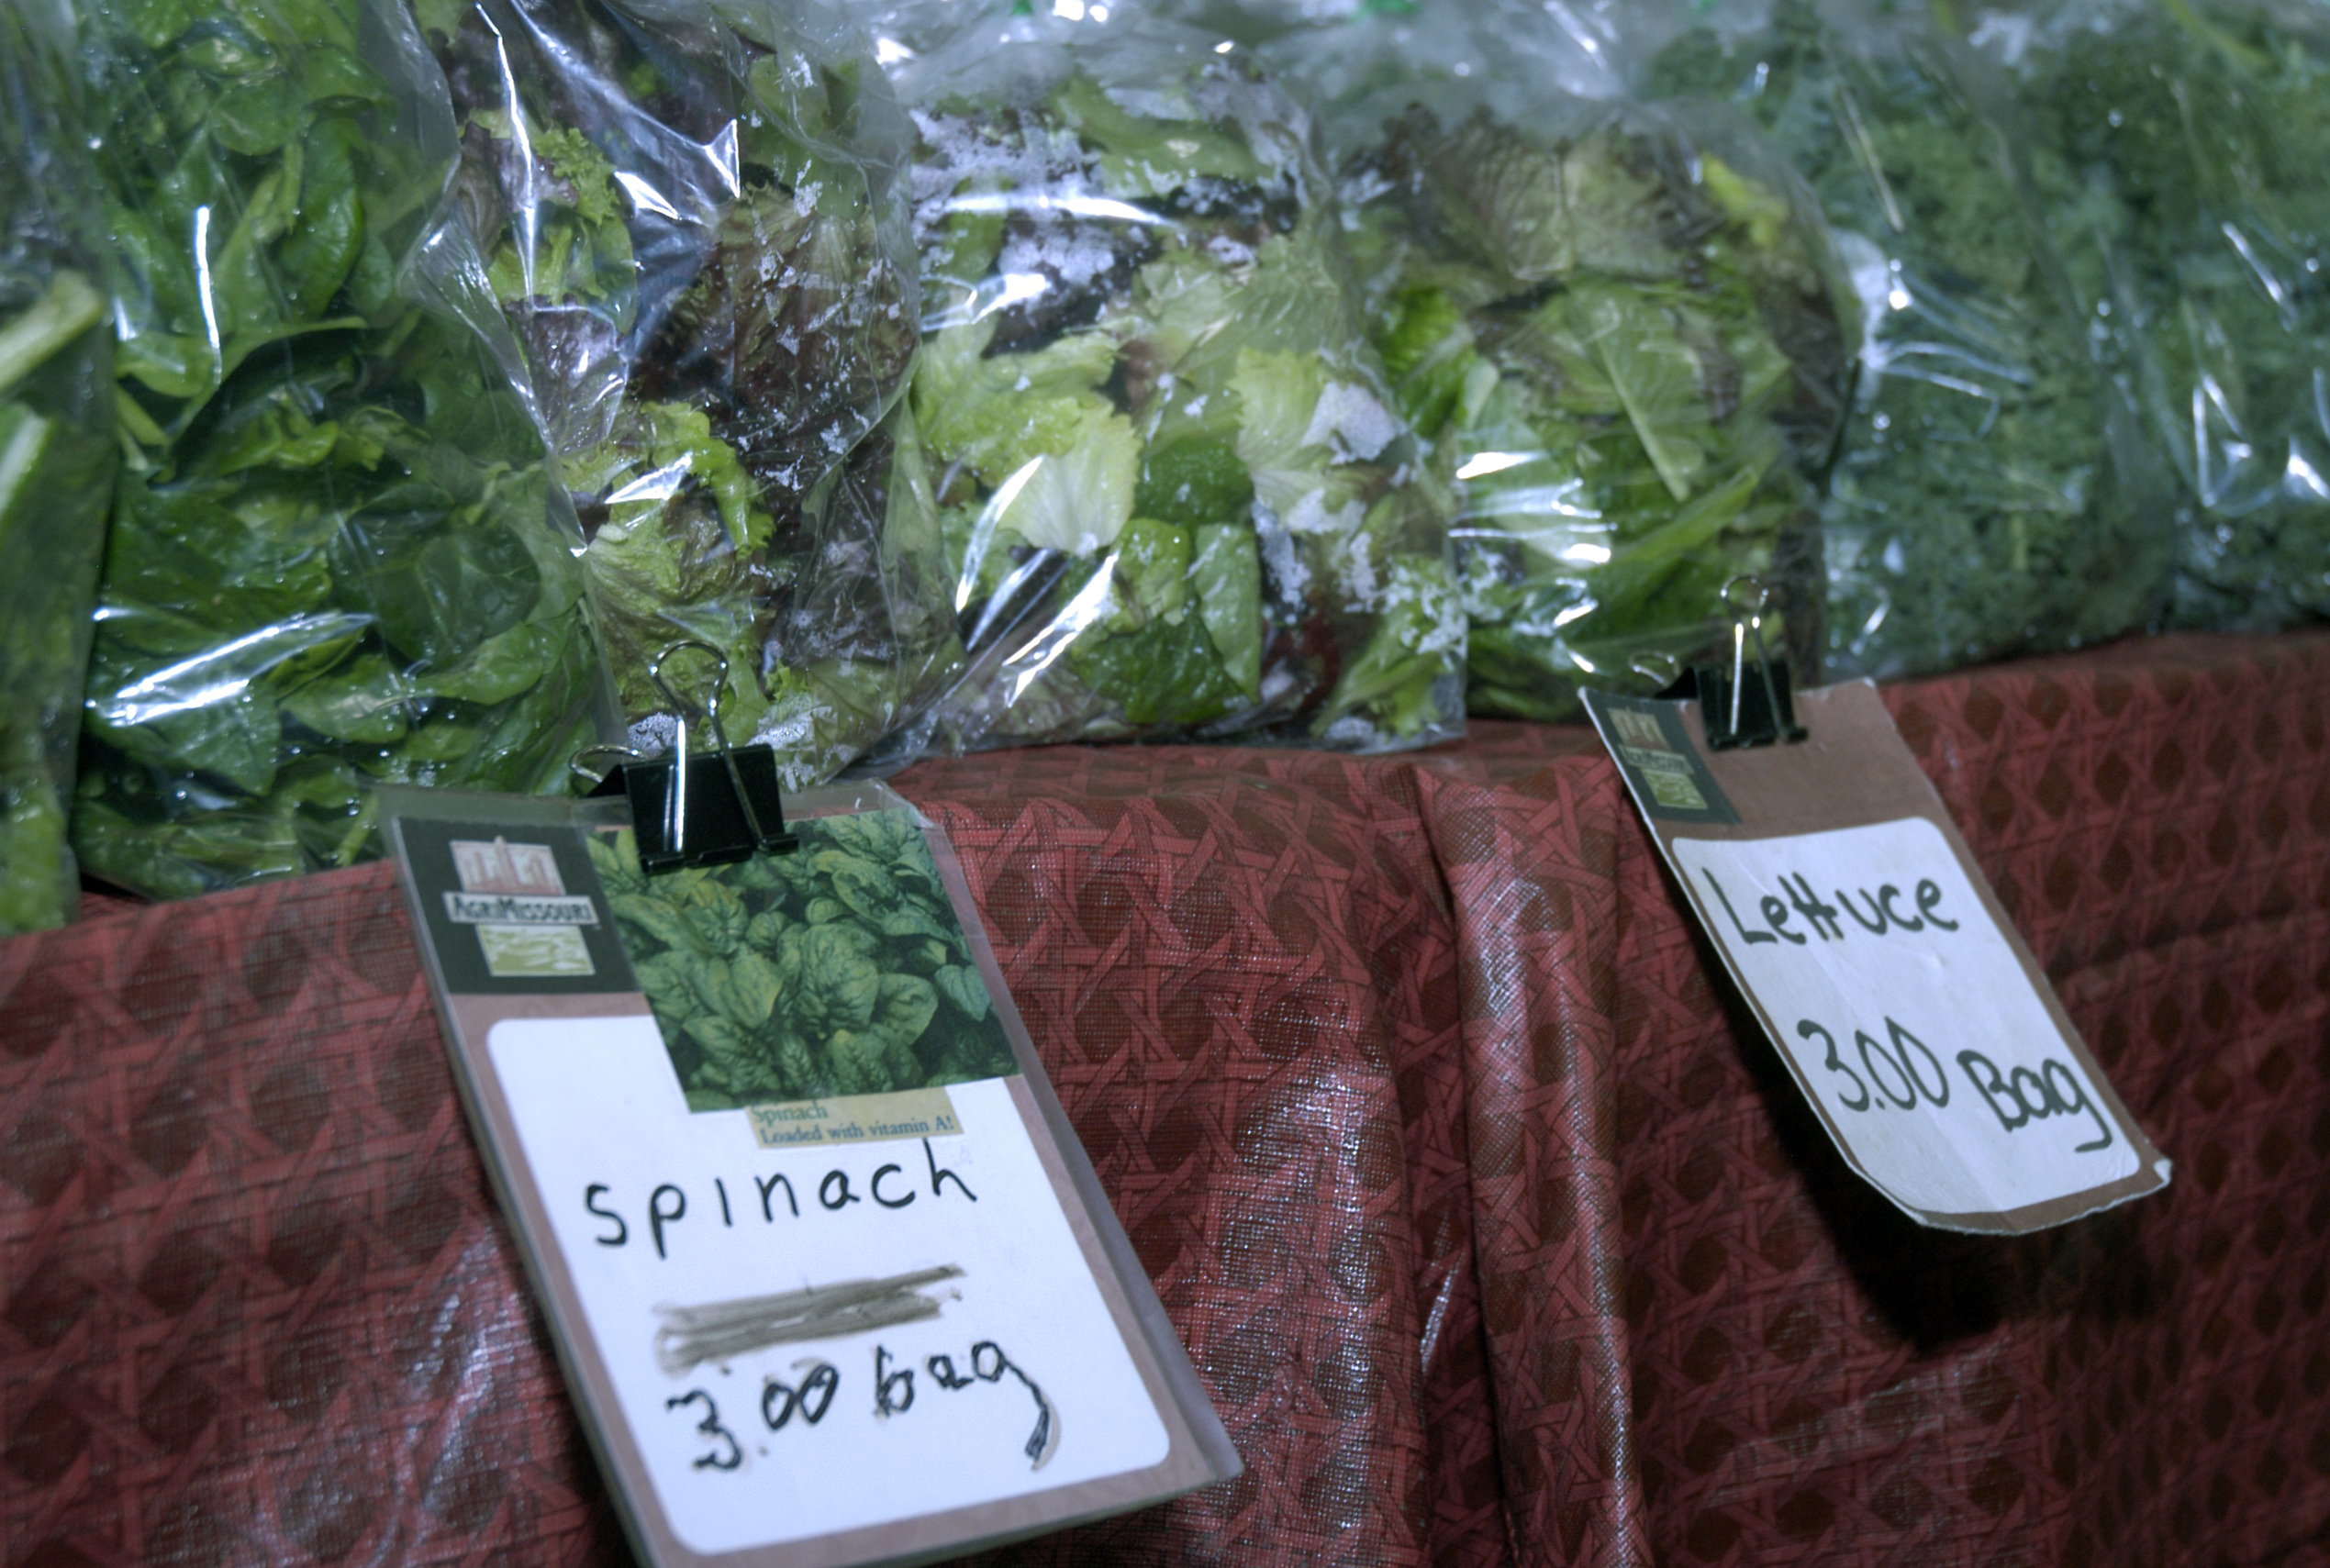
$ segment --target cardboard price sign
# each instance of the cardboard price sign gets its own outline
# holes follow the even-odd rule
[[[1154,1502],[1238,1473],[1240,1462],[1041,1071],[944,837],[879,784],[796,796],[796,852],[651,874],[626,805],[384,790],[383,801],[471,1121],[522,1247],[575,1399],[641,1559],[660,1568],[817,1568],[927,1561]]]
[[[1957,1230],[2013,1234],[2057,1224],[2159,1189],[2171,1170],[2104,1078],[1898,733],[1873,686],[1864,682],[1803,693],[1795,708],[1805,740],[1724,751],[1709,750],[1698,704],[1589,695],[1588,706],[1687,900],[1829,1134],[1855,1170],[1920,1223]]]

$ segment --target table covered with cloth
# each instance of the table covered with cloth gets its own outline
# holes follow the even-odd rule
[[[951,833],[1035,1045],[1248,1468],[1235,1483],[984,1559],[1052,1564],[2171,1563],[2330,1562],[2330,637],[2155,640],[1889,689],[1898,722],[2121,1094],[2177,1167],[2166,1193],[2035,1237],[2002,1241],[1919,1229],[1845,1170],[1688,922],[1611,767],[1582,731],[1482,724],[1462,746],[1391,760],[1232,749],[1058,749],[920,764],[896,783]],[[464,1123],[392,873],[376,865],[173,906],[109,908],[66,930],[0,944],[0,1544],[10,1564],[583,1563],[627,1555]]]

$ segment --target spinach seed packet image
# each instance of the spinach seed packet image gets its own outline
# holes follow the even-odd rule
[[[589,851],[639,981],[653,1010],[692,1111],[715,1111],[762,1104],[922,1089],[1016,1073],[1015,1057],[921,828],[909,810],[885,809],[793,822],[798,851],[717,867],[644,875],[631,828],[612,828],[590,836]]]

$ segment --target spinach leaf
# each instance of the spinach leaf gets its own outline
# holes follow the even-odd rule
[[[79,886],[65,828],[73,785],[77,717],[93,628],[91,610],[117,457],[106,305],[89,259],[95,229],[91,184],[82,161],[86,143],[63,38],[51,37],[32,7],[12,9],[0,31],[0,934],[54,927],[71,917]]]
[[[691,1107],[698,1110],[844,1094],[883,1093],[1006,1074],[1017,1071],[1010,1046],[945,895],[927,840],[909,812],[891,809],[796,822],[801,847],[792,855],[650,878],[638,874],[635,840],[628,829],[594,836],[588,850]]]

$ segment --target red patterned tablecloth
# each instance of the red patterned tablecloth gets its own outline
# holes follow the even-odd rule
[[[1486,725],[1460,749],[1377,762],[1223,749],[1061,750],[919,766],[897,783],[951,831],[1046,1065],[1250,1468],[1236,1484],[997,1555],[1016,1563],[2279,1563],[2330,1560],[2330,638],[2266,640],[2167,639],[1919,684],[1889,694],[1901,725],[2124,1097],[2179,1166],[2167,1195],[2010,1243],[1916,1230],[1844,1171],[1684,925],[1611,771],[1578,732]],[[0,947],[0,1545],[11,1564],[619,1562],[624,1553],[467,1137],[392,880],[378,867],[100,918]]]

